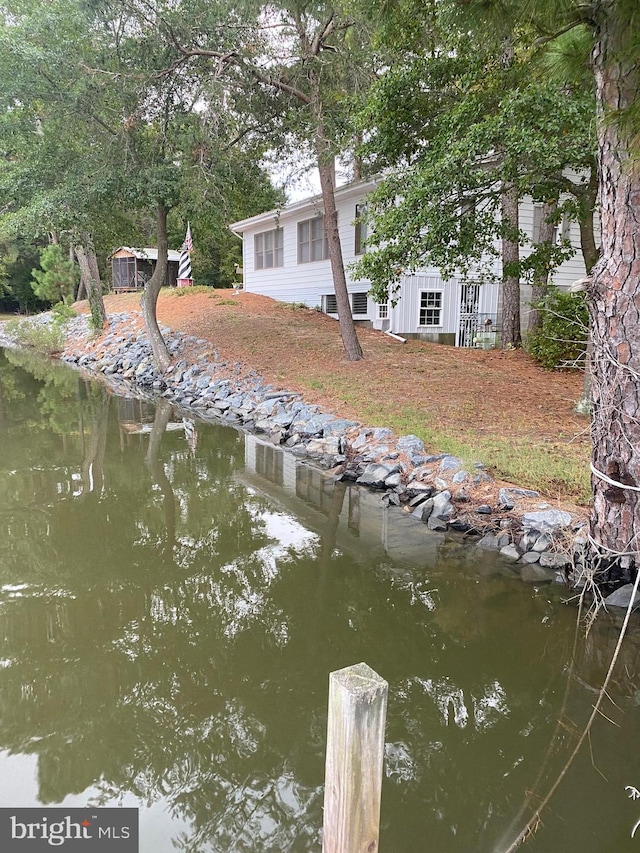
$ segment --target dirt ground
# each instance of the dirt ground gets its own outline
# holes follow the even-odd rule
[[[433,424],[469,439],[495,437],[551,447],[571,444],[571,452],[587,459],[589,435],[587,421],[572,410],[581,393],[582,373],[544,371],[523,351],[491,351],[469,350],[415,341],[400,342],[370,328],[357,330],[365,356],[360,362],[346,361],[336,320],[315,310],[279,303],[263,296],[230,290],[162,291],[158,304],[159,322],[210,341],[223,357],[256,370],[276,387],[302,392],[305,399],[335,413],[372,426],[384,425],[384,410],[400,415],[407,410]],[[136,310],[140,303],[137,293],[107,296],[107,312]]]

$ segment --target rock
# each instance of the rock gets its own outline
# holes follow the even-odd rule
[[[605,606],[609,606],[623,608],[627,608],[631,600],[634,584],[629,583],[616,590],[604,599]],[[640,606],[640,591],[637,592],[633,602],[632,609],[635,610]]]
[[[385,481],[399,469],[397,465],[391,466],[371,464],[367,466],[362,474],[356,481],[360,485],[370,486],[376,488],[381,488],[385,485]]]
[[[530,564],[537,563],[540,558],[540,554],[536,552],[530,551],[523,554],[521,560],[523,563]]]
[[[433,503],[432,516],[441,519],[446,520],[455,514],[455,509],[451,501],[451,495],[449,491],[442,491],[433,498]]]
[[[324,436],[331,436],[337,434],[341,435],[353,427],[357,426],[357,422],[339,418],[325,424],[324,429]]]
[[[382,502],[387,506],[391,505],[396,506],[400,506],[401,501],[399,495],[393,491],[385,493],[382,497]]]
[[[422,485],[418,487],[420,492],[416,495],[414,494],[410,497],[409,504],[410,507],[416,507],[432,494],[433,490],[430,486],[422,486]],[[411,487],[407,487],[407,493],[415,491],[412,485]]]
[[[520,559],[520,552],[514,544],[508,544],[500,549],[500,555],[514,562]]]
[[[399,438],[397,442],[397,447],[398,451],[406,453],[411,456],[413,454],[419,455],[424,453],[424,444],[420,438],[412,434],[408,434]]]
[[[540,553],[550,550],[553,544],[553,538],[546,533],[538,534],[538,531],[532,531],[535,537],[530,549]]]
[[[546,532],[569,526],[572,520],[572,516],[567,512],[561,510],[549,509],[548,510],[529,512],[524,515],[522,519],[522,524],[523,528],[528,529],[532,528],[541,532]]]
[[[460,469],[463,465],[463,461],[459,457],[453,456],[444,456],[441,461],[440,466],[440,471],[443,473],[447,471],[454,471]]]
[[[532,498],[541,496],[537,491],[517,488],[501,488],[499,492],[499,502],[507,509],[512,509],[515,505],[515,501],[519,498]]]
[[[426,523],[431,514],[433,509],[433,498],[429,498],[426,500],[421,502],[419,506],[412,512],[412,516]]]
[[[477,546],[486,550],[495,551],[499,551],[501,546],[499,544],[497,535],[491,534],[487,534],[478,541]]]
[[[474,511],[475,513],[480,514],[490,515],[493,511],[490,505],[484,504],[477,507]]]
[[[448,482],[443,479],[436,477],[434,480],[434,484],[435,488],[439,491],[443,491],[448,489]]]
[[[544,567],[558,569],[570,564],[570,559],[568,555],[560,553],[550,553],[546,552],[540,554],[539,564]]]
[[[438,531],[443,531],[447,529],[447,522],[443,519],[432,514],[429,517],[427,521],[427,526],[429,530]]]
[[[467,471],[462,470],[458,470],[453,476],[451,481],[455,484],[460,484],[464,482],[469,476]]]
[[[394,488],[397,486],[401,485],[402,480],[402,476],[400,472],[398,472],[393,474],[385,480],[384,487],[390,488]]]

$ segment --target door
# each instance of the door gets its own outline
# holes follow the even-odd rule
[[[456,345],[460,347],[473,347],[478,327],[478,317],[480,290],[480,284],[476,283],[460,283],[459,317],[458,330]]]

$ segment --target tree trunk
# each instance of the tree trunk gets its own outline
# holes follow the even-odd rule
[[[629,107],[634,101],[640,81],[638,61],[626,59],[625,40],[629,21],[618,20],[626,14],[613,0],[596,4],[597,16],[593,60],[599,116],[598,143],[600,184],[599,193],[602,239],[601,256],[593,270],[589,304],[593,347],[592,482],[594,501],[591,517],[591,535],[596,552],[611,558],[622,555],[623,566],[639,563],[640,528],[640,306],[638,285],[640,278],[640,171],[629,155],[629,132],[620,121],[612,120],[612,113]]]
[[[594,211],[597,200],[597,170],[594,163],[586,190],[580,200],[581,215],[579,222],[581,247],[586,273],[590,274],[599,257],[599,252],[596,246],[594,228]],[[583,385],[581,398],[576,402],[575,409],[580,414],[589,415],[591,411],[592,399],[592,375],[591,362],[593,350],[591,336],[591,331],[589,331],[587,341]]]
[[[540,269],[536,271],[533,278],[531,300],[532,307],[529,315],[528,330],[529,334],[537,332],[542,326],[542,312],[539,306],[547,294],[549,285],[549,271],[548,267],[544,270]],[[543,203],[538,241],[536,245],[541,246],[546,245],[549,249],[555,237],[556,225],[551,220],[558,208],[558,199]]]
[[[501,197],[501,207],[502,221],[505,232],[502,238],[502,264],[503,268],[502,281],[503,298],[502,305],[502,349],[521,346],[520,309],[519,261],[519,251],[518,230],[519,226],[518,209],[518,191],[515,185],[505,181],[502,186]]]
[[[317,159],[324,210],[324,223],[327,236],[329,253],[341,335],[347,359],[351,361],[361,360],[363,354],[357,335],[351,311],[338,226],[338,219],[335,198],[335,176],[333,151],[325,133],[319,87],[319,83],[314,72],[310,72],[313,93],[310,107],[314,121],[314,146]]]
[[[95,253],[91,239],[88,234],[82,234],[83,244],[75,247],[75,253],[81,272],[81,288],[84,283],[91,312],[92,325],[96,329],[103,329],[106,323],[107,317],[102,294],[102,288]]]
[[[145,286],[141,298],[142,312],[153,355],[158,370],[162,373],[166,370],[170,363],[170,355],[166,344],[159,329],[156,314],[157,301],[160,290],[166,279],[168,263],[168,251],[167,222],[168,208],[161,202],[157,203],[157,229],[158,259],[153,274]]]

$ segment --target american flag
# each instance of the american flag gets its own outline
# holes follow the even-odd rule
[[[193,242],[190,227],[190,223],[188,223],[187,228],[184,244],[184,246],[187,252],[191,252],[193,249]]]

